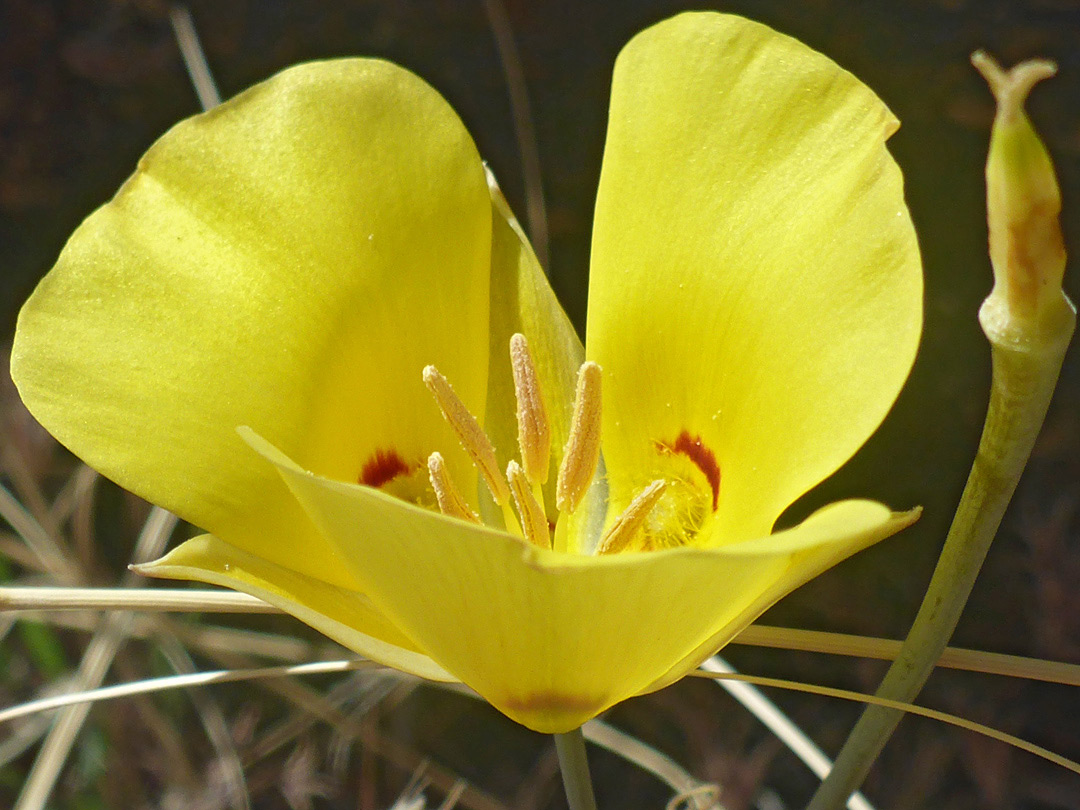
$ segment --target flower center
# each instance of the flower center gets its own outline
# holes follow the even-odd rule
[[[540,548],[566,548],[570,521],[584,500],[596,474],[600,455],[602,369],[594,362],[584,362],[579,370],[570,429],[554,486],[555,515],[550,518],[545,507],[544,489],[548,485],[551,450],[551,429],[536,367],[524,335],[516,334],[510,340],[510,356],[515,390],[520,460],[512,460],[503,472],[489,437],[443,375],[432,365],[423,369],[423,380],[471,459],[502,515],[505,530]],[[574,545],[592,554],[609,554],[629,550],[653,550],[685,544],[698,533],[719,502],[720,469],[715,457],[700,437],[684,430],[675,439],[653,442],[658,458],[652,475],[598,539]],[[409,463],[394,450],[377,450],[363,467],[358,481],[427,508],[436,508],[451,517],[475,523],[482,521],[454,484],[441,453],[433,452],[425,463]]]
[[[544,506],[544,487],[547,483],[551,450],[551,433],[539,377],[525,337],[515,333],[509,344],[517,407],[518,441],[521,461],[510,461],[504,475],[497,465],[493,444],[448,382],[432,365],[424,368],[423,380],[478,470],[496,504],[502,509],[506,529],[528,542],[549,550],[562,531],[564,538],[570,518],[583,501],[596,473],[600,455],[601,369],[595,362],[584,362],[579,370],[569,437],[562,456],[555,487],[556,519],[550,520]],[[668,482],[659,478],[645,486],[594,545],[593,554],[607,554],[626,550],[643,530],[668,489]],[[473,522],[479,521],[448,475],[441,455],[434,452],[428,461],[429,478],[442,513]]]

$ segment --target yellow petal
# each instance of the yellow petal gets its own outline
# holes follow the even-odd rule
[[[889,511],[882,504],[865,500],[848,500],[834,503],[820,509],[795,528],[758,540],[747,541],[724,547],[723,552],[728,555],[757,554],[766,546],[770,553],[790,555],[786,573],[748,603],[741,616],[709,638],[645,691],[654,691],[675,682],[733,639],[766,610],[790,592],[861,550],[904,529],[918,520],[922,512],[921,508],[884,515],[882,510]]]
[[[210,112],[179,123],[154,145],[116,197],[84,221],[20,315],[12,362],[12,374],[30,411],[64,444],[111,479],[248,552],[346,588],[356,586],[332,550],[311,528],[275,474],[236,437],[235,427],[249,424],[324,475],[354,481],[380,449],[421,470],[427,454],[438,447],[461,486],[476,476],[420,381],[423,365],[433,362],[452,378],[460,396],[478,412],[485,402],[491,205],[481,160],[457,116],[433,89],[404,69],[376,60],[350,59],[297,65]]]
[[[402,671],[433,680],[446,681],[456,680],[416,648],[415,644],[373,607],[364,594],[343,589],[273,564],[242,551],[211,535],[201,535],[184,543],[159,560],[135,567],[140,574],[169,579],[195,580],[236,590],[253,595],[289,613],[340,644],[370,659]]]
[[[485,429],[495,445],[502,468],[518,454],[514,402],[514,384],[511,372],[509,341],[514,333],[525,334],[535,364],[551,428],[551,470],[556,470],[569,432],[577,370],[584,359],[584,350],[573,326],[554,294],[532,248],[502,194],[491,177],[492,211],[492,247],[490,349],[489,377]],[[554,505],[553,495],[548,507]]]
[[[273,462],[315,523],[337,544],[374,605],[441,665],[514,720],[540,732],[563,732],[574,728],[620,700],[651,689],[675,667],[698,662],[779,597],[802,582],[824,560],[835,561],[901,528],[906,522],[878,503],[847,501],[820,512],[795,529],[755,541],[718,549],[682,548],[668,551],[592,557],[557,553],[529,546],[506,534],[417,508],[370,489],[328,480],[302,470],[266,442],[248,434],[251,444]]]
[[[871,91],[825,57],[761,25],[724,14],[681,14],[645,31],[627,44],[616,64],[606,147],[596,210],[590,284],[587,355],[604,367],[604,447],[615,514],[653,477],[658,447],[676,442],[684,431],[716,456],[720,479],[711,542],[732,542],[766,534],[785,507],[844,463],[877,427],[897,396],[915,356],[921,324],[921,272],[916,240],[902,194],[902,177],[883,144],[898,123]]]

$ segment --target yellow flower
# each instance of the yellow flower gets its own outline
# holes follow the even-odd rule
[[[413,74],[380,60],[345,59],[299,65],[170,130],[151,148],[121,192],[82,224],[20,315],[11,371],[30,410],[69,448],[112,479],[207,530],[147,568],[154,575],[201,580],[257,594],[365,656],[430,679],[460,679],[512,718],[537,731],[566,732],[617,702],[678,680],[794,587],[915,519],[864,499],[834,503],[793,528],[771,534],[780,512],[849,459],[884,418],[911,368],[921,325],[921,266],[897,168],[883,145],[898,123],[869,89],[824,57],[762,25],[705,12],[674,17],[635,37],[618,57],[594,227],[586,349],[582,347],[458,118],[441,97]],[[516,333],[516,390],[544,406],[550,444],[543,443],[543,413],[525,403],[524,457],[510,476],[531,543],[502,527],[520,520],[509,504],[497,505],[437,403],[475,413],[495,446],[497,478],[518,452],[509,340]],[[583,403],[573,438],[574,378],[586,357]],[[602,469],[591,479],[590,440],[601,429]],[[438,513],[429,474],[440,482],[440,493],[461,519]]]

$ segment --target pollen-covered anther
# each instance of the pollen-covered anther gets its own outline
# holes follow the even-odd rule
[[[549,472],[551,444],[551,433],[547,414],[540,387],[537,371],[524,334],[516,333],[510,338],[510,354],[517,406],[518,442],[521,454],[521,465],[525,475],[532,484],[543,484],[547,480]]]
[[[636,496],[611,526],[601,539],[595,554],[607,554],[619,552],[627,548],[651,512],[665,492],[668,486],[666,481],[659,479],[652,482]]]
[[[455,487],[447,470],[443,456],[439,452],[434,452],[428,457],[427,464],[430,480],[440,510],[443,514],[476,523],[480,523],[479,517],[475,514]]]
[[[559,470],[556,492],[557,509],[562,512],[573,513],[583,498],[595,474],[600,454],[601,410],[601,367],[594,362],[588,360],[579,368],[571,428]]]
[[[508,485],[500,470],[492,443],[476,419],[457,395],[448,381],[432,364],[423,369],[423,381],[433,395],[445,418],[457,434],[461,443],[487,485],[496,503],[501,506],[507,504],[510,494]]]
[[[526,539],[531,543],[541,548],[550,549],[551,545],[548,520],[542,506],[533,495],[529,482],[523,468],[515,461],[510,461],[506,473],[510,487],[521,521],[522,528]]]

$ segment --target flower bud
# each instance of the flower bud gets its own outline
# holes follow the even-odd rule
[[[1030,60],[1005,71],[989,56],[981,51],[972,55],[972,62],[988,82],[998,104],[986,167],[989,246],[995,281],[993,290],[980,311],[980,320],[991,341],[1019,349],[1054,344],[1070,334],[1076,312],[1061,288],[1066,257],[1059,220],[1061,197],[1051,158],[1023,109],[1028,94],[1035,83],[1056,73],[1056,65],[1044,60]]]

